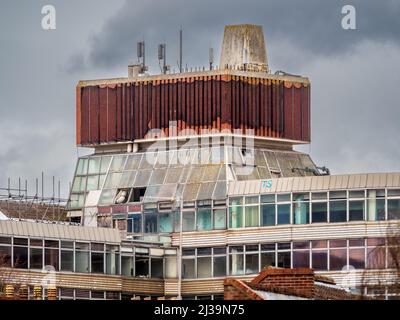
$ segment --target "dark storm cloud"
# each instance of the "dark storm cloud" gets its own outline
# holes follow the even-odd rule
[[[240,23],[253,23],[263,25],[267,40],[267,47],[270,42],[272,47],[282,40],[290,42],[294,47],[308,51],[314,55],[334,55],[351,49],[364,40],[400,42],[398,35],[400,28],[400,2],[393,0],[386,1],[364,0],[343,1],[335,0],[326,1],[314,0],[271,0],[267,1],[253,0],[246,1],[238,0],[204,0],[200,1],[190,0],[177,0],[159,1],[152,0],[148,1],[127,1],[117,14],[105,23],[103,28],[89,39],[90,49],[87,61],[94,66],[99,67],[122,66],[136,56],[135,43],[144,37],[148,45],[149,63],[154,66],[156,58],[156,45],[166,39],[170,47],[169,58],[177,56],[177,34],[180,24],[184,26],[185,40],[185,58],[192,66],[207,65],[208,46],[213,45],[218,53],[224,25]],[[341,8],[347,3],[355,6],[357,14],[357,31],[346,31],[341,28]],[[168,62],[176,67],[176,58]],[[83,65],[80,60],[79,68]]]

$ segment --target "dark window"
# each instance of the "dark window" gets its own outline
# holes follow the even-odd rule
[[[318,223],[327,222],[327,215],[328,217],[327,211],[328,213],[327,207],[327,203],[325,202],[321,202],[323,203],[312,203],[312,223]]]
[[[289,252],[278,252],[278,257],[277,266],[280,268],[291,268],[291,253]]]
[[[61,270],[64,271],[73,271],[73,251],[69,251],[63,250],[61,252]]]
[[[198,257],[197,262],[197,277],[200,278],[208,278],[212,276],[211,265],[211,257]]]
[[[219,256],[213,258],[214,268],[214,277],[219,277],[226,276],[226,256],[223,256],[219,257]]]
[[[310,257],[309,250],[303,250],[299,251],[294,251],[293,254],[293,268],[309,268],[310,266]]]
[[[0,266],[7,267],[11,267],[11,246],[0,246]]]
[[[370,269],[384,269],[386,266],[386,250],[385,246],[378,246],[376,247],[371,247],[367,249],[367,268]]]
[[[42,269],[43,267],[43,249],[41,248],[31,248],[30,251],[30,268],[35,269]]]
[[[144,197],[146,190],[146,188],[133,188],[132,194],[131,195],[130,202],[141,202],[143,197]]]
[[[312,268],[316,270],[327,270],[328,268],[328,257],[327,250],[313,250],[312,253]]]
[[[275,252],[262,252],[261,255],[261,270],[265,268],[270,266],[275,267],[276,263],[275,254]]]
[[[147,233],[157,233],[157,214],[153,212],[145,212],[144,217],[144,232]]]
[[[345,249],[330,249],[330,270],[342,270],[347,264],[347,250]]]
[[[191,259],[183,259],[182,262],[182,277],[185,279],[190,279],[195,278],[195,259],[193,258],[189,258]]]
[[[400,219],[400,199],[389,199],[387,203],[388,203],[388,220],[395,220]]]
[[[48,266],[53,266],[55,270],[59,270],[59,250],[57,249],[50,249],[46,248],[45,251],[45,265]]]
[[[268,205],[263,205],[261,206],[262,214],[262,226],[270,226],[275,225],[275,205],[273,204],[266,204]]]
[[[144,256],[136,255],[135,259],[135,263],[136,277],[148,277],[149,275],[149,258],[146,256]]]
[[[91,255],[91,272],[94,273],[104,273],[104,253],[96,253],[92,252]]]
[[[346,201],[333,201],[331,202],[330,203],[330,222],[346,222],[347,219],[346,218],[347,213],[346,206]]]
[[[161,258],[156,258],[152,257],[151,260],[151,277],[154,278],[163,278],[163,259]]]
[[[127,226],[127,232],[130,233],[141,233],[142,231],[142,216],[139,212],[138,214],[130,214],[128,215]]]
[[[255,254],[246,254],[246,274],[255,274],[259,272],[259,257],[258,253],[253,253]]]
[[[349,251],[349,265],[352,266],[356,269],[364,269],[365,267],[365,252],[364,248],[356,249],[350,248]]]
[[[364,220],[364,209],[365,205],[364,201],[349,201],[349,221],[360,221]]]
[[[28,248],[26,247],[20,247],[14,246],[14,259],[13,264],[15,268],[19,268],[26,269],[28,266]]]
[[[282,204],[278,205],[278,225],[285,224],[290,224],[290,209],[291,205],[289,204]]]

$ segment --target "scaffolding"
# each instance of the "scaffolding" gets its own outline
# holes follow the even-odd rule
[[[11,187],[11,179],[8,178],[8,187],[0,187],[0,211],[6,216],[11,219],[26,219],[40,221],[56,221],[54,222],[68,221],[66,207],[68,200],[61,197],[60,192],[61,182],[59,180],[56,188],[54,175],[52,178],[52,193],[49,195],[45,195],[44,190],[44,175],[42,172],[42,177],[39,191],[39,179],[36,179],[35,184],[35,191],[31,193],[28,190],[28,182],[26,179],[22,185],[21,177],[18,180],[18,187]]]

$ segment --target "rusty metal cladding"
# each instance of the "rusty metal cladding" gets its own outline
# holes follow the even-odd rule
[[[246,135],[246,129],[254,129],[255,136],[278,138],[300,142],[310,142],[310,83],[303,81],[272,79],[226,74],[199,75],[174,78],[123,81],[116,83],[101,83],[78,85],[76,92],[76,139],[77,145],[90,146],[102,143],[110,143],[155,137],[153,129],[167,136],[175,136],[190,129],[200,135],[204,129],[220,132],[224,130],[237,130]],[[174,121],[171,128],[170,121]]]

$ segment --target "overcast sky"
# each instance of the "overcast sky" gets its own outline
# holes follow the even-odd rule
[[[400,170],[400,107],[398,95],[400,80],[400,2],[395,0],[378,1],[372,0],[332,1],[308,0],[161,0],[113,0],[29,0],[1,0],[0,25],[0,187],[7,185],[7,177],[11,177],[15,184],[18,178],[28,179],[30,185],[34,186],[34,179],[44,171],[47,178],[45,189],[50,192],[52,175],[61,180],[64,195],[72,178],[77,156],[91,150],[75,148],[75,86],[80,79],[126,76],[128,63],[136,58],[136,42],[144,38],[151,73],[159,73],[156,57],[157,43],[167,42],[167,54],[172,68],[177,68],[178,30],[182,24],[184,32],[184,64],[193,67],[207,65],[209,47],[213,47],[218,62],[224,24],[251,23],[262,25],[265,33],[269,63],[273,71],[281,70],[310,77],[312,85],[312,144],[296,149],[309,152],[317,165],[327,165],[333,173],[388,172]],[[341,25],[341,9],[347,3],[356,7],[357,30],[342,30]],[[56,30],[46,31],[41,28],[42,6],[52,4],[56,9]]]

